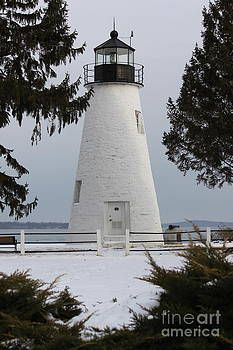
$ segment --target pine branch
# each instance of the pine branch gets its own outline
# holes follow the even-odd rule
[[[16,159],[11,156],[11,153],[14,151],[12,150],[7,149],[2,145],[0,145],[0,157],[2,157],[6,160],[7,166],[8,166],[15,170],[18,174],[18,178],[20,178],[22,175],[27,174],[29,173],[27,169],[21,165],[20,165]],[[1,172],[0,174],[2,174]]]
[[[68,22],[68,14],[66,0],[46,0],[43,4],[36,0],[0,0],[0,35],[1,39],[0,46],[0,129],[10,124],[13,117],[21,127],[23,118],[30,116],[36,121],[31,140],[35,142],[40,141],[42,124],[46,122],[47,130],[50,136],[57,130],[61,132],[63,128],[72,123],[77,123],[82,114],[88,107],[93,91],[88,92],[82,96],[78,96],[80,83],[80,78],[74,82],[70,82],[70,78],[67,74],[62,82],[56,85],[51,84],[50,80],[57,77],[54,67],[70,62],[85,50],[85,44],[78,48],[74,46],[77,35],[76,31],[71,32]],[[19,218],[29,214],[37,203],[37,198],[31,203],[25,204],[28,193],[28,186],[17,182],[23,175],[28,174],[28,170],[12,157],[12,150],[0,145],[0,157],[5,160],[7,166],[16,171],[16,176],[9,176],[5,172],[0,173],[0,198],[2,211],[9,207],[10,215]]]

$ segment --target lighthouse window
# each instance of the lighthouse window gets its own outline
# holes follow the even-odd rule
[[[104,51],[102,50],[96,53],[96,65],[100,65],[104,64]]]
[[[105,64],[116,64],[117,62],[117,57],[116,48],[108,48],[106,49],[105,50]]]
[[[79,203],[80,199],[80,195],[81,189],[82,181],[78,180],[77,182],[76,180],[75,186],[74,201],[74,203]]]
[[[122,64],[128,64],[128,51],[130,50],[122,48],[118,48],[117,51],[118,58],[117,63]]]
[[[145,133],[144,124],[143,117],[141,112],[136,110],[135,113],[136,118],[136,122],[138,133],[143,134]]]

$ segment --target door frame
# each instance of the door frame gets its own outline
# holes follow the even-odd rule
[[[108,231],[108,207],[109,203],[113,203],[111,204],[118,203],[122,203],[124,204],[124,208],[123,209],[125,213],[125,229],[130,229],[130,202],[128,201],[114,200],[116,201],[105,201],[104,204],[104,235],[108,235],[110,234]],[[122,235],[125,235],[125,231],[124,234]]]

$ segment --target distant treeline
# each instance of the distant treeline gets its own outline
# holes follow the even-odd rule
[[[233,227],[233,222],[219,221],[200,220],[189,220],[191,221],[175,222],[169,224],[175,225],[179,225],[181,228],[186,229],[190,228],[194,225],[196,225],[200,228],[203,228],[210,227],[214,229],[228,228]]]
[[[50,222],[20,222],[14,221],[16,222],[0,222],[0,229],[67,229],[68,227],[68,223]],[[174,225],[178,225],[182,228],[184,229],[188,229],[192,228],[192,224],[194,224],[201,228],[209,227],[213,228],[217,229],[215,228],[233,227],[233,222],[217,222],[213,221],[197,220],[192,220],[194,221],[186,222],[177,222],[167,223],[162,225],[164,231],[165,230],[166,230],[170,224]]]
[[[67,229],[68,227],[68,223],[48,222],[0,222],[0,229]]]

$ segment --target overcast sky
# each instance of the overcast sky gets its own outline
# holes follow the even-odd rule
[[[180,89],[182,76],[185,63],[189,60],[196,42],[201,42],[202,7],[209,4],[207,0],[153,0],[139,1],[127,0],[109,1],[105,0],[91,1],[67,0],[69,7],[69,18],[72,29],[76,28],[79,33],[77,44],[81,45],[86,40],[87,46],[86,53],[68,67],[59,68],[59,74],[61,78],[66,71],[70,72],[73,80],[82,74],[82,65],[94,62],[93,48],[108,39],[112,26],[112,17],[116,16],[117,28],[120,37],[127,37],[132,29],[135,35],[132,45],[136,50],[135,58],[137,62],[145,65],[145,87],[141,91],[141,97],[150,153],[152,167],[161,215],[162,223],[187,219],[203,219],[233,221],[232,209],[233,199],[233,188],[227,185],[222,189],[210,190],[201,185],[197,186],[195,182],[195,174],[191,174],[185,177],[166,159],[165,149],[161,144],[163,132],[168,129],[168,123],[166,117],[166,103],[169,96],[176,98]],[[41,143],[37,146],[31,147],[30,139],[33,122],[25,118],[22,129],[13,124],[4,130],[0,130],[0,141],[4,146],[15,149],[15,155],[30,171],[30,175],[24,178],[30,185],[31,197],[37,195],[39,199],[39,206],[27,220],[34,221],[69,221],[74,181],[84,117],[77,125],[73,125],[64,130],[61,135],[56,135],[50,138],[44,133]],[[0,221],[8,220],[7,214],[0,214]]]

